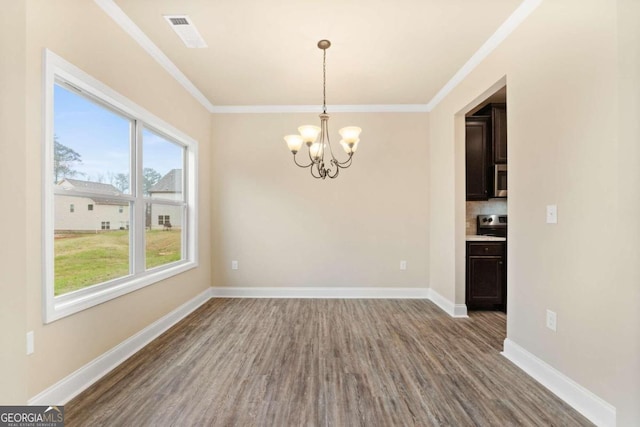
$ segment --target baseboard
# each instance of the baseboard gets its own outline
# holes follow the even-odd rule
[[[207,289],[195,297],[108,351],[27,401],[29,405],[63,405],[90,386],[124,361],[196,309],[211,298],[211,289]]]
[[[429,293],[429,288],[400,288],[378,287],[215,287],[211,288],[211,297],[246,298],[315,298],[338,299],[428,299]]]
[[[455,304],[451,301],[440,294],[436,291],[431,288],[429,288],[428,298],[444,311],[452,317],[461,318],[468,317],[467,312],[467,308],[465,304]]]
[[[379,287],[212,287],[212,297],[243,298],[316,298],[339,299],[426,299],[430,300],[452,317],[462,318],[467,317],[467,308],[465,304],[455,304],[432,289],[428,288],[401,288]]]
[[[507,338],[504,342],[504,350],[501,354],[512,362],[591,421],[598,426],[607,427],[616,425],[616,408],[597,396],[545,362]]]

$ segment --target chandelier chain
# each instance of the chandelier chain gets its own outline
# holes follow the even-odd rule
[[[323,49],[323,113],[326,114],[326,49]]]

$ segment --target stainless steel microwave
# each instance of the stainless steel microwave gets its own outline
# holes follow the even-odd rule
[[[493,197],[498,198],[507,198],[507,164],[499,164],[494,166],[494,186]]]

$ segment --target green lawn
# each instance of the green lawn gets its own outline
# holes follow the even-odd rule
[[[59,295],[129,274],[129,231],[119,230],[95,234],[73,234],[57,235],[54,243],[55,255],[55,295]],[[181,234],[179,230],[164,231],[158,230],[146,231],[146,262],[147,268],[151,268],[179,260],[181,256]]]

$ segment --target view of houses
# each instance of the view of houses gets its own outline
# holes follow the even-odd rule
[[[115,230],[128,230],[130,223],[130,204],[118,198],[124,193],[111,184],[67,178],[65,178],[56,184],[55,199],[55,223],[54,227],[56,233],[80,232],[93,232]],[[156,229],[165,230],[181,227],[183,207],[159,203],[151,203],[147,205],[146,216],[146,229]],[[182,199],[182,169],[173,169],[157,181],[148,191],[150,198],[154,199],[172,201],[178,201]],[[91,193],[91,196],[64,195],[65,191],[75,191]]]
[[[123,193],[110,184],[66,178],[59,182],[56,190],[63,190],[55,192],[55,233],[71,232],[129,229],[130,213],[129,204],[115,198]],[[63,194],[64,190],[86,191],[95,194],[90,197],[67,196]]]

